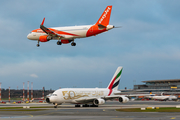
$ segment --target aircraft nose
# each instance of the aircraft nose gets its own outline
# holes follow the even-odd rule
[[[31,34],[28,34],[27,37],[29,39],[31,39]]]

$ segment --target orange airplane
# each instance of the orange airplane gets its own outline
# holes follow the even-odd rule
[[[64,27],[60,27],[46,28],[44,25],[45,17],[43,20],[41,24],[39,29],[36,29],[32,31],[28,34],[27,38],[31,40],[35,40],[38,41],[37,47],[40,47],[39,42],[47,42],[54,39],[57,40],[57,45],[65,44],[70,43],[71,43],[72,46],[76,46],[76,43],[73,41],[77,38],[83,38],[87,37],[94,36],[103,32],[105,32],[113,28],[115,28],[115,26],[111,25],[109,25],[110,16],[112,8],[112,6],[107,6],[103,13],[99,19],[96,23],[97,24],[92,25],[74,26]]]

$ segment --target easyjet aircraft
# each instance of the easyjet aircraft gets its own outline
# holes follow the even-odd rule
[[[106,100],[117,99],[122,103],[125,103],[129,101],[129,97],[138,96],[149,96],[150,94],[128,95],[116,95],[122,92],[120,91],[118,91],[118,87],[120,80],[122,72],[123,67],[118,67],[107,88],[69,88],[59,89],[57,90],[52,94],[48,97],[47,96],[46,101],[49,103],[53,103],[55,108],[63,103],[70,103],[75,104],[75,107],[80,107],[80,104],[83,104],[83,107],[98,107],[98,105],[104,104]],[[92,105],[89,105],[90,104]]]
[[[37,47],[38,46],[39,48],[39,42],[46,42],[53,39],[58,40],[57,43],[57,45],[61,45],[62,43],[64,44],[71,43],[72,46],[74,46],[77,44],[73,41],[77,38],[82,38],[87,37],[94,36],[101,33],[109,30],[115,27],[113,25],[109,25],[110,16],[112,8],[112,6],[107,6],[105,10],[99,19],[96,24],[92,25],[76,26],[64,27],[60,27],[46,28],[44,25],[45,17],[43,20],[41,24],[39,29],[36,29],[32,31],[28,34],[27,38],[31,40],[35,40],[38,41]]]

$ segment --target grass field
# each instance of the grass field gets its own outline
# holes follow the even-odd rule
[[[37,111],[48,110],[46,109],[34,109],[37,108],[46,108],[44,107],[33,107],[29,108],[17,107],[0,107],[0,111]]]
[[[180,112],[180,108],[171,107],[165,108],[166,107],[162,108],[164,107],[157,109],[151,109],[141,110],[141,108],[137,108],[123,109],[116,109],[116,111],[123,112]]]

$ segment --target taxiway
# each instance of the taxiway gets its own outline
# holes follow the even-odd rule
[[[52,104],[41,103],[41,104],[32,103],[28,104],[0,104],[0,107],[10,107],[28,106],[32,107],[35,106],[39,107],[41,106],[46,107],[47,105],[47,108],[35,108],[38,109],[45,109],[47,110],[33,111],[15,111],[17,110],[9,111],[0,111],[0,119],[3,120],[15,119],[32,120],[47,120],[51,119],[56,120],[62,119],[67,120],[71,119],[76,120],[84,120],[82,119],[91,120],[110,120],[117,119],[124,120],[122,119],[131,120],[153,120],[151,119],[157,120],[164,119],[162,120],[176,119],[180,119],[180,114],[175,112],[159,112],[161,113],[155,112],[119,112],[115,110],[118,109],[129,108],[133,108],[150,107],[148,106],[155,107],[174,107],[178,105],[180,105],[180,102],[168,101],[167,102],[161,101],[131,101],[125,104],[122,104],[118,102],[114,101],[110,101],[105,104],[98,107],[84,107],[76,108],[72,105],[66,104],[58,106],[58,108],[53,108]]]

